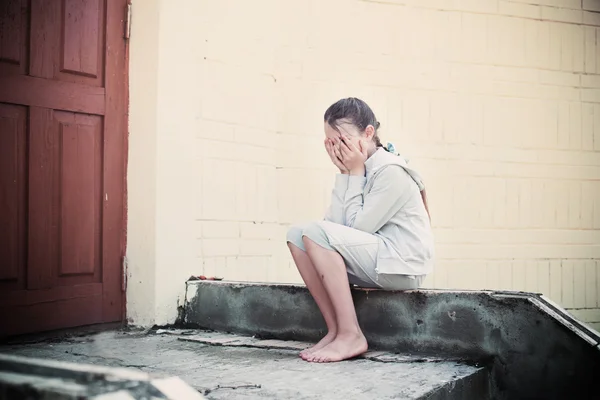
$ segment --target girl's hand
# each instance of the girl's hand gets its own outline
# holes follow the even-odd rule
[[[358,145],[358,147],[347,137],[342,135],[342,144],[340,145],[341,159],[342,163],[349,171],[350,175],[355,175],[364,176],[365,172],[365,166],[364,164],[368,157],[366,147],[361,140]]]
[[[339,169],[341,174],[348,174],[348,170],[342,162],[341,159],[341,154],[338,148],[330,138],[326,138],[324,142],[327,152],[329,156],[334,165]]]

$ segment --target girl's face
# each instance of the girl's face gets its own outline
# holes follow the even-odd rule
[[[356,126],[349,122],[342,120],[340,120],[337,125],[337,130],[332,127],[332,126],[325,122],[324,127],[325,135],[328,139],[332,139],[336,143],[339,145],[340,141],[342,135],[350,139],[353,144],[358,147],[362,136],[361,133]]]
[[[375,134],[375,128],[371,125],[367,126],[364,132],[361,132],[355,125],[348,121],[342,120],[337,121],[337,130],[326,122],[325,121],[324,128],[325,134],[328,139],[332,139],[337,146],[339,146],[341,142],[341,137],[342,135],[350,139],[351,142],[359,149],[366,147],[370,157],[376,150],[375,144],[372,140]],[[360,146],[362,141],[362,147]]]

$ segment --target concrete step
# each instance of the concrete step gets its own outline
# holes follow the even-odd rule
[[[177,376],[209,400],[290,399],[362,400],[381,399],[486,399],[488,384],[486,372],[483,368],[450,360],[406,354],[401,355],[385,352],[373,352],[362,358],[341,363],[311,364],[298,357],[298,349],[303,348],[307,343],[295,343],[199,331],[160,330],[156,332],[107,332],[90,336],[20,345],[0,346],[0,352],[48,360],[51,364],[60,361],[95,363],[94,372],[104,371],[106,367],[126,367],[134,379],[129,388],[135,389],[135,379],[143,379],[148,372],[153,378]],[[81,377],[89,377],[85,383],[110,386],[112,381],[84,373]],[[29,376],[48,376],[47,372],[31,370]],[[86,371],[88,366],[79,364],[78,371]],[[58,381],[67,384],[74,378],[70,374],[70,379]],[[12,400],[24,397],[7,397]],[[150,398],[138,396],[134,399]],[[194,397],[183,397],[187,400]]]
[[[298,352],[310,346],[309,342],[285,341],[273,339],[263,340],[258,338],[210,331],[192,330],[160,329],[157,334],[176,337],[179,341],[197,345],[195,352],[198,363],[203,366],[206,374],[211,374],[212,362],[208,361],[218,354],[218,371],[230,371],[245,382],[261,382],[253,393],[256,398],[288,398],[299,399],[318,398],[335,400],[358,399],[423,399],[434,400],[473,399],[484,400],[489,399],[489,375],[485,368],[450,359],[377,351],[370,352],[357,359],[342,363],[312,364],[299,359]],[[229,392],[227,399],[248,398],[233,392]]]
[[[390,292],[374,290],[354,290],[353,295],[360,323],[372,349],[410,354],[432,355],[446,359],[457,359],[486,364],[491,372],[492,394],[497,399],[527,398],[532,399],[567,399],[574,393],[581,393],[584,398],[593,398],[598,394],[595,385],[596,376],[600,376],[600,336],[541,295],[527,293],[482,291],[434,291]],[[182,323],[187,326],[273,339],[299,341],[317,341],[325,332],[324,321],[306,288],[292,285],[276,285],[222,282],[192,281],[187,283],[185,308]]]
[[[166,378],[154,378],[145,373],[122,368],[100,367],[93,365],[77,364],[60,361],[33,358],[4,354],[0,354],[0,400],[35,399],[70,400],[134,400],[138,399],[203,400],[203,396],[180,379],[176,377]]]

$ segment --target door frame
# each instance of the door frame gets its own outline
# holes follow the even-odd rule
[[[129,93],[129,37],[131,0],[106,0],[106,67],[105,71],[106,107],[105,118],[108,114],[114,117],[110,119],[121,136],[120,144],[121,156],[115,162],[114,168],[119,168],[118,174],[122,178],[114,183],[114,191],[105,184],[104,189],[118,195],[121,202],[119,207],[116,206],[108,210],[105,208],[103,218],[119,218],[121,227],[119,232],[103,232],[104,253],[109,252],[107,248],[109,242],[113,246],[118,246],[118,252],[114,248],[114,253],[119,255],[119,285],[104,285],[104,303],[112,301],[107,291],[118,286],[120,290],[118,297],[121,303],[121,308],[120,322],[126,322],[126,294],[127,282],[125,257],[127,241],[127,174],[129,131],[128,127]],[[111,241],[111,235],[117,236],[118,240]],[[109,161],[105,159],[104,167],[105,169]],[[107,319],[108,315],[103,315],[103,319]],[[103,271],[103,283],[105,283]],[[118,146],[115,141],[114,146]],[[103,268],[105,263],[103,258]],[[106,132],[110,131],[105,128]]]
[[[103,253],[103,268],[106,262],[104,258],[105,253],[119,254],[120,275],[119,273],[120,284],[116,285],[112,282],[104,286],[104,303],[111,301],[111,293],[106,293],[118,286],[120,290],[119,297],[121,304],[120,322],[126,321],[126,298],[127,282],[125,257],[127,245],[127,160],[129,145],[129,34],[131,0],[106,0],[106,66],[105,73],[106,105],[106,115],[115,116],[107,120],[113,122],[116,131],[121,133],[120,149],[121,154],[112,167],[119,170],[114,173],[122,178],[113,182],[113,187],[108,187],[105,180],[104,190],[119,195],[120,205],[109,208],[105,205],[103,218],[119,218],[121,228],[119,232],[111,232],[103,231],[102,238],[104,244]],[[105,159],[104,164],[105,171],[110,161]],[[103,284],[107,283],[104,279],[105,274],[103,269]],[[114,141],[115,148],[120,146]],[[105,126],[105,133],[110,131]],[[108,316],[102,315],[105,320]],[[106,226],[118,226],[116,224]],[[119,240],[114,239],[115,235]]]

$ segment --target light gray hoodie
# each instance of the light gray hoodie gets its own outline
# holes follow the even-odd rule
[[[383,149],[379,149],[365,162],[366,172],[365,177],[342,174],[337,175],[332,195],[332,203],[324,219],[375,235],[382,239],[378,253],[377,268],[379,274],[425,275],[433,271],[434,243],[429,217],[419,191],[425,188],[419,175],[409,167],[404,159]]]

